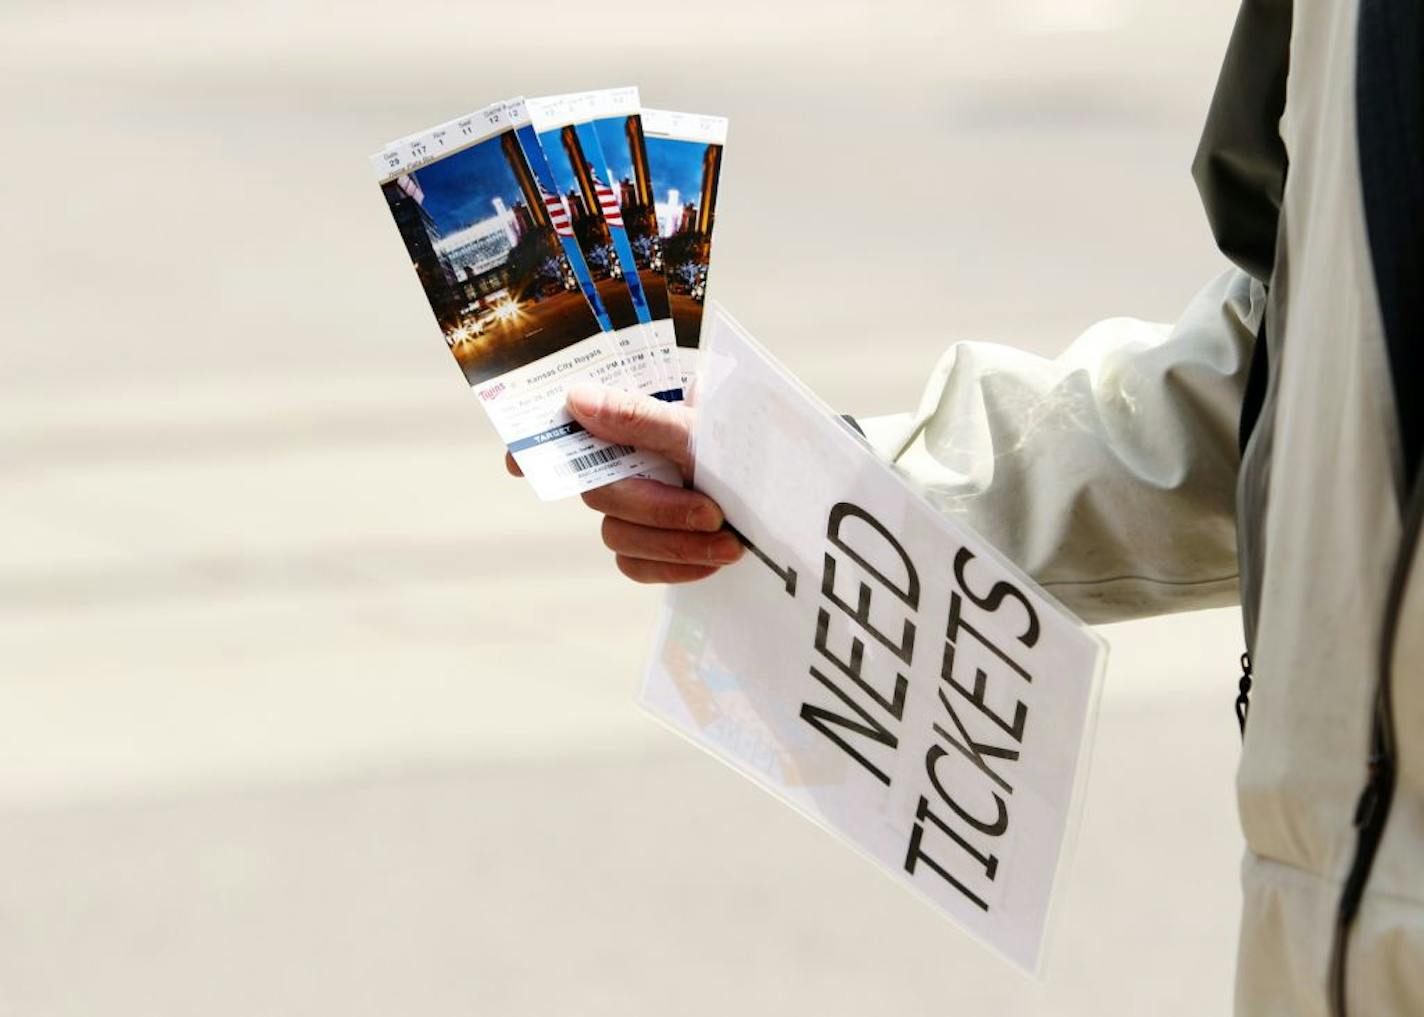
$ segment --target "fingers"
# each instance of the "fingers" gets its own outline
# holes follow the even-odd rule
[[[673,461],[686,475],[690,470],[689,444],[692,412],[685,407],[603,385],[584,383],[569,390],[567,404],[570,415],[596,437],[662,454]],[[522,470],[508,451],[505,457],[505,467],[510,476],[523,477]],[[720,527],[720,519],[708,528]]]
[[[692,412],[685,407],[603,385],[579,384],[568,391],[567,406],[570,414],[592,434],[602,439],[660,453],[674,462],[687,474],[690,466],[689,445]]]
[[[717,571],[717,566],[700,566],[660,562],[617,555],[616,560],[617,568],[628,578],[639,583],[683,583],[703,579]]]
[[[723,528],[724,516],[715,502],[700,493],[645,478],[630,478],[583,493],[582,499],[591,508],[604,515],[602,527],[603,543],[615,553],[616,566],[627,578],[640,583],[681,583],[699,580],[740,559],[744,549],[736,536]],[[689,442],[692,417],[689,409],[604,386],[580,385],[569,392],[568,412],[594,436],[662,454],[673,461],[687,474],[690,470]],[[504,464],[511,475],[523,476],[518,463],[507,453]]]
[[[733,563],[741,558],[742,546],[735,536],[726,530],[712,533],[662,529],[638,524],[608,516],[603,520],[602,535],[604,544],[618,555],[630,558],[665,563],[715,567]]]
[[[744,548],[732,533],[722,528],[723,515],[716,503],[700,493],[636,477],[584,493],[583,499],[588,506],[604,514],[602,534],[604,544],[615,552],[617,566],[624,575],[638,583],[679,583],[700,580],[715,573],[719,567],[739,560]]]
[[[585,504],[596,511],[628,522],[656,528],[714,533],[722,527],[723,517],[717,504],[701,493],[642,478],[631,478],[586,492],[581,496]]]

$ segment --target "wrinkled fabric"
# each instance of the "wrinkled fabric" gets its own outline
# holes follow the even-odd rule
[[[1390,583],[1402,551],[1404,489],[1396,386],[1405,393],[1416,379],[1392,376],[1362,199],[1355,98],[1357,0],[1247,0],[1242,9],[1194,169],[1218,243],[1238,267],[1205,287],[1173,328],[1125,319],[1099,323],[1052,361],[993,344],[961,343],[943,355],[914,413],[862,422],[873,445],[937,505],[985,535],[1085,621],[1103,622],[1230,603],[1243,591],[1256,680],[1236,786],[1246,844],[1235,1007],[1239,1017],[1323,1017],[1330,1012],[1330,961],[1341,894],[1358,846],[1354,820],[1371,750],[1370,727],[1382,661],[1391,660],[1398,778],[1380,845],[1348,943],[1346,1001],[1350,1017],[1424,1016],[1424,560],[1406,585],[1395,642],[1385,645]],[[1241,460],[1237,428],[1255,338],[1265,331],[1269,366],[1260,415]],[[1236,647],[1222,647],[1223,700],[1233,698]]]
[[[1096,623],[1236,603],[1237,579],[1234,496],[1238,459],[1236,429],[1252,344],[1264,309],[1265,289],[1238,270],[1215,279],[1196,298],[1174,328],[1122,317],[1095,325],[1052,361],[994,343],[957,343],[938,363],[915,415],[860,421],[873,445],[907,475],[935,505],[983,534],[1081,618]]]
[[[1343,888],[1357,851],[1356,808],[1365,780],[1388,594],[1402,535],[1398,423],[1362,205],[1354,100],[1356,3],[1351,0],[1302,0],[1296,4],[1285,109],[1279,128],[1290,164],[1281,206],[1283,254],[1276,267],[1284,329],[1274,376],[1268,497],[1251,525],[1265,535],[1254,651],[1256,685],[1237,782],[1242,827],[1252,856],[1297,874],[1294,880],[1247,878],[1238,961],[1237,1010],[1244,1015],[1291,1013],[1286,985],[1313,1001],[1329,999],[1328,949]],[[1424,916],[1424,864],[1392,872],[1388,857],[1418,797],[1401,783],[1394,796],[1390,823],[1350,937],[1347,955],[1347,1012],[1362,1017],[1424,1014],[1424,999],[1399,972],[1424,966],[1418,929]],[[1401,742],[1417,745],[1424,731],[1400,726]],[[1408,851],[1424,860],[1424,842],[1415,835]],[[1418,615],[1406,618],[1406,630],[1420,626]]]

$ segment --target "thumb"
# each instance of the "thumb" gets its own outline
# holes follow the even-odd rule
[[[690,464],[689,445],[691,433],[692,413],[686,407],[603,385],[585,383],[571,387],[567,397],[567,407],[572,417],[596,437],[662,454],[673,461],[687,474]]]

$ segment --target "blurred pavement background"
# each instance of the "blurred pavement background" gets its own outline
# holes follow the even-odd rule
[[[831,404],[865,415],[911,407],[935,356],[955,338],[996,339],[1052,354],[1095,319],[1121,314],[1168,321],[1220,267],[1187,171],[1233,11],[1225,0],[761,3],[500,6],[449,0],[229,3],[212,0],[9,0],[0,11],[0,106],[4,111],[0,336],[0,1016],[259,1015],[1208,1014],[1228,1011],[1237,909],[1234,684],[1240,632],[1232,611],[1117,626],[1077,859],[1043,981],[1022,978],[847,851],[636,712],[632,703],[658,593],[621,583],[580,505],[540,505],[501,469],[498,445],[444,349],[365,161],[384,142],[502,97],[636,82],[648,104],[730,115],[711,290]]]

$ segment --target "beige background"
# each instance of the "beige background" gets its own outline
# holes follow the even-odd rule
[[[829,402],[864,415],[910,407],[937,352],[956,338],[997,339],[1052,354],[1094,319],[1122,313],[1167,321],[1220,265],[1186,171],[1232,16],[1224,0],[715,4],[258,3],[10,0],[0,10],[0,204],[0,885],[0,1015],[550,1014],[1210,1014],[1228,1009],[1238,900],[1233,796],[1236,618],[1228,611],[1116,627],[1080,847],[1044,981],[1027,981],[822,834],[642,717],[630,704],[658,595],[620,582],[578,503],[543,506],[501,472],[497,442],[449,361],[365,163],[383,142],[505,95],[637,82],[649,104],[731,116],[711,286],[717,296]]]

